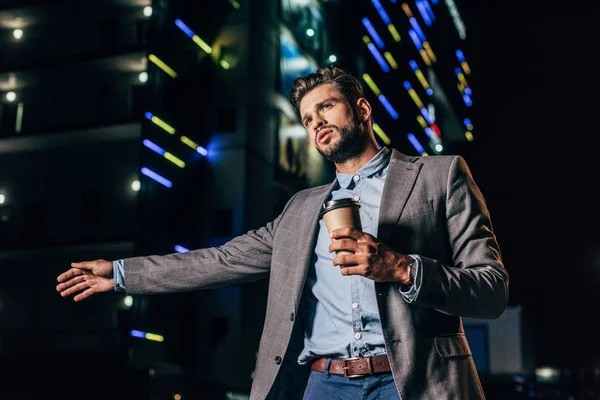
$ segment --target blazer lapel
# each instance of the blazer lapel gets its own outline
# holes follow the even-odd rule
[[[312,258],[312,254],[318,234],[319,218],[320,212],[322,208],[322,204],[327,200],[337,181],[335,179],[330,185],[324,186],[314,190],[306,200],[303,213],[306,217],[300,230],[301,234],[301,238],[298,243],[297,251],[299,256],[297,267],[294,273],[295,274],[294,285],[296,306],[299,303],[308,269]]]
[[[390,236],[394,226],[398,221],[412,190],[422,165],[414,162],[418,159],[414,157],[408,157],[400,153],[393,148],[380,206],[378,238],[383,243],[389,242]]]

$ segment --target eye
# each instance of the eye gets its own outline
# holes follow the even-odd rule
[[[312,122],[312,118],[309,118],[305,119],[304,125],[307,126]]]
[[[323,110],[327,109],[331,107],[331,104],[329,103],[325,103],[327,104],[323,104],[322,108]]]

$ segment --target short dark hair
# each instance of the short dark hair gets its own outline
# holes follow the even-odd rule
[[[317,69],[318,70],[303,77],[299,77],[294,80],[292,89],[290,91],[289,100],[299,113],[301,101],[306,94],[318,86],[325,84],[331,84],[340,92],[351,107],[353,111],[358,99],[364,97],[364,93],[360,82],[350,73],[339,67],[330,66]]]

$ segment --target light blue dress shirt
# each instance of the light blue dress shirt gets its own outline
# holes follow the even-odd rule
[[[299,312],[304,329],[304,348],[298,358],[298,364],[305,364],[317,357],[347,358],[373,356],[385,354],[385,346],[373,280],[357,275],[343,276],[340,271],[340,267],[332,265],[335,254],[329,252],[331,240],[322,217],[319,221],[319,231],[310,267],[307,275],[305,295]],[[334,200],[348,197],[358,199],[362,231],[377,237],[380,204],[392,152],[384,146],[367,164],[354,174],[343,174],[336,172],[337,183],[328,200]],[[409,302],[413,299],[417,289],[414,285],[407,292],[401,291]],[[418,272],[420,260],[417,256],[413,256],[417,262],[416,267]]]
[[[335,254],[328,251],[331,240],[322,217],[319,221],[319,231],[310,267],[307,276],[305,293],[299,312],[305,335],[304,348],[298,358],[298,363],[305,364],[314,358],[326,356],[337,358],[346,358],[372,356],[386,354],[373,280],[357,275],[343,276],[340,271],[340,267],[332,265]],[[329,199],[356,198],[360,203],[360,216],[363,231],[377,237],[380,203],[387,174],[391,151],[384,146],[372,159],[355,174],[342,174],[336,172],[337,183]],[[113,261],[115,291],[125,291],[124,278],[124,259]],[[400,291],[408,302],[412,301],[418,288],[414,285],[405,292],[399,285]],[[416,283],[420,273],[421,261],[418,255],[411,255],[415,260]]]

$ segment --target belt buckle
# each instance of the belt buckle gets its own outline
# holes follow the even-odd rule
[[[355,357],[351,358],[343,359],[344,364],[343,368],[344,372],[344,376],[347,378],[357,378],[366,376],[368,374],[362,374],[348,375],[348,371],[349,367],[348,366],[347,361],[359,360],[362,358],[360,357]],[[368,357],[368,361],[369,365],[371,361],[370,357]]]

